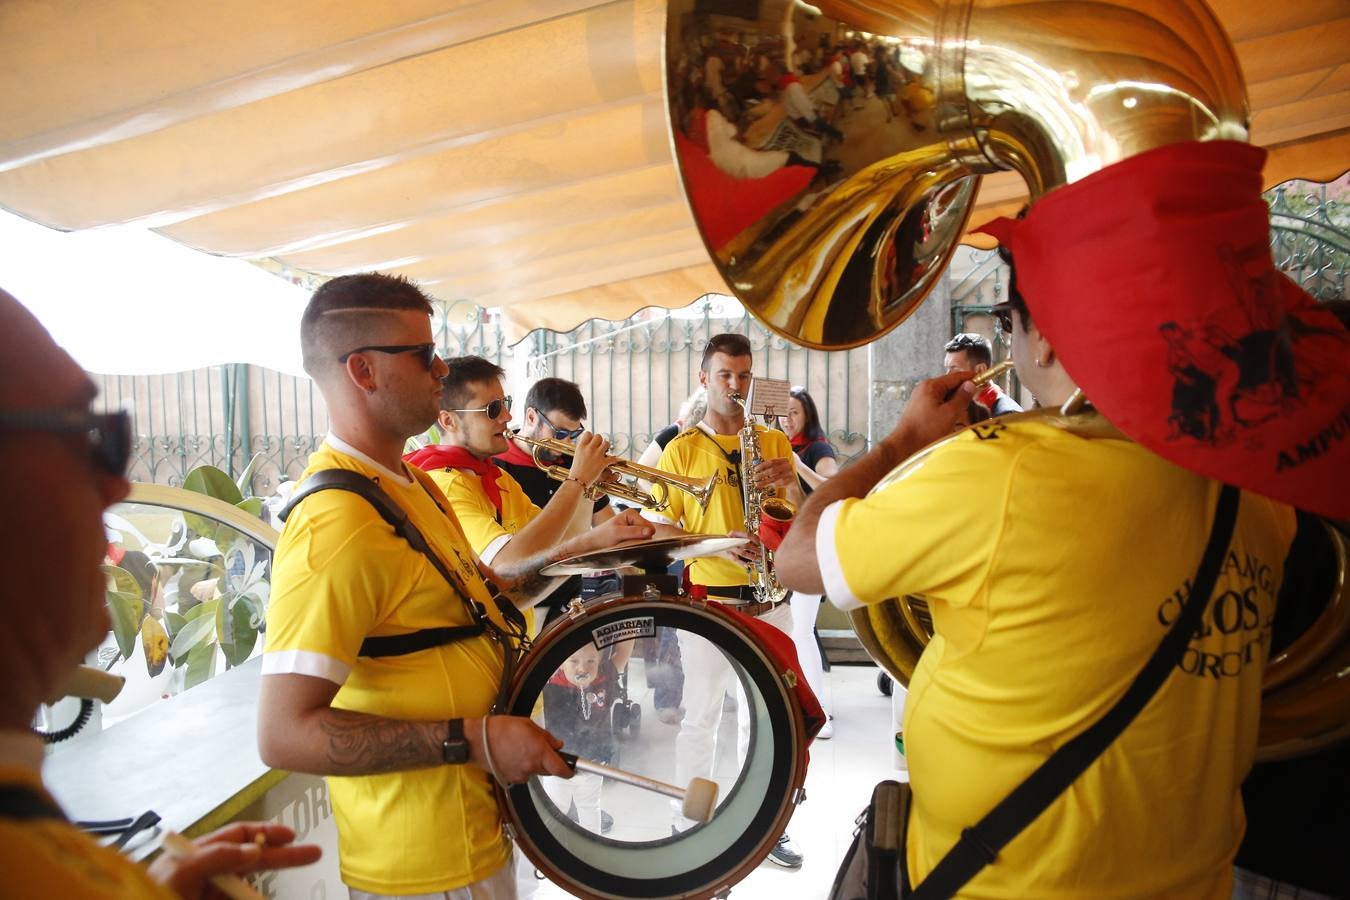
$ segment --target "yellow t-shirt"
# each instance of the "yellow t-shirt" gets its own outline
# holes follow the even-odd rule
[[[737,466],[729,457],[740,450],[739,435],[717,435],[707,426],[701,424],[685,430],[669,441],[655,468],[676,474],[701,478],[717,474],[717,481],[705,510],[685,491],[670,490],[668,508],[658,514],[649,514],[649,518],[666,520],[696,534],[724,534],[745,528],[744,505]],[[737,586],[750,584],[749,574],[745,568],[723,558],[708,557],[692,560],[690,575],[693,583],[714,586]],[[757,425],[762,458],[793,458],[790,442],[782,432]]]
[[[290,515],[275,555],[263,674],[297,673],[325,678],[341,685],[333,706],[397,719],[427,721],[486,715],[494,701],[504,663],[497,645],[485,635],[402,656],[371,658],[356,656],[365,637],[402,634],[418,629],[469,624],[472,616],[429,561],[392,530],[366,500],[348,491],[326,490],[310,496]],[[449,891],[489,876],[507,861],[510,850],[487,773],[472,765],[446,765],[385,774],[327,778],[339,833],[340,867],[345,884],[371,893],[399,895]],[[464,536],[449,512],[449,504],[430,481],[405,484],[377,464],[334,449],[331,438],[311,456],[305,476],[324,468],[350,469],[373,478],[404,510],[445,564],[458,575],[498,624],[502,624]]]
[[[0,815],[0,896],[8,900],[48,900],[52,898],[89,898],[93,900],[170,900],[178,896],[151,879],[145,869],[127,859],[116,851],[99,845],[87,835],[58,818],[21,820]],[[0,765],[0,787],[36,790],[54,804],[41,785],[37,773],[16,766]]]
[[[499,469],[496,480],[502,503],[500,515],[483,489],[478,475],[455,468],[429,469],[427,474],[446,496],[474,552],[488,564],[506,542],[542,512],[509,473]]]
[[[446,496],[474,552],[488,565],[509,539],[542,512],[509,473],[500,470],[496,479],[502,503],[499,522],[497,511],[483,489],[478,475],[455,468],[431,469],[426,473]],[[535,634],[534,609],[522,610],[527,634]]]
[[[910,875],[918,884],[958,838],[1054,751],[1095,721],[1121,696],[1174,621],[1209,534],[1219,487],[1123,439],[1086,439],[1037,421],[1011,421],[979,426],[946,443],[906,476],[869,498],[839,501],[823,511],[816,546],[828,596],[844,608],[907,594],[927,596],[937,635],[924,651],[912,679],[905,707],[905,745],[914,798],[907,850]],[[1291,509],[1257,495],[1243,494],[1233,543],[1200,636],[1146,709],[1085,773],[961,892],[962,897],[1225,897],[1230,894],[1231,864],[1246,826],[1239,788],[1252,763],[1257,736],[1262,675],[1283,563],[1296,526]]]

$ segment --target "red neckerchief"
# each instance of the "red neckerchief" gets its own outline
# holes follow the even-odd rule
[[[999,397],[1000,390],[996,385],[989,383],[974,397],[974,401],[987,409],[992,409]]]
[[[508,439],[508,450],[495,456],[494,459],[498,460],[504,463],[537,468],[532,455],[523,451],[515,444],[513,440]]]
[[[502,509],[501,494],[496,480],[501,470],[490,460],[480,460],[462,447],[443,445],[432,445],[405,455],[403,460],[425,471],[448,468],[460,469],[478,475],[483,489],[489,500],[500,516]]]
[[[794,451],[799,451],[805,448],[812,441],[808,439],[804,431],[796,434],[790,437],[790,443]]]

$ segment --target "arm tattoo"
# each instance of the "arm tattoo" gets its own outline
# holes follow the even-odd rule
[[[441,765],[444,724],[437,722],[418,722],[397,720],[339,709],[330,708],[320,716],[320,727],[327,740],[327,758],[333,769],[330,774],[353,775],[375,774]]]

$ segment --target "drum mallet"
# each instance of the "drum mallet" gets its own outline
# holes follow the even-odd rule
[[[716,782],[700,777],[694,777],[685,789],[579,757],[564,751],[559,751],[559,755],[575,770],[587,772],[680,800],[682,804],[681,813],[684,817],[704,824],[712,819],[720,788]]]

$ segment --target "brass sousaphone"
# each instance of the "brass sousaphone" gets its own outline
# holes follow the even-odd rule
[[[873,341],[901,323],[935,287],[968,224],[982,175],[1011,170],[1021,175],[1032,200],[1140,152],[1179,142],[1248,138],[1249,111],[1240,69],[1229,38],[1202,0],[1011,2],[1007,0],[817,0],[683,0],[669,4],[666,39],[666,91],[675,157],[696,223],[724,281],[755,317],[788,341],[818,349],[844,349]],[[1298,662],[1276,656],[1269,667],[1261,740],[1262,758],[1293,755],[1323,746],[1350,731],[1350,664],[1343,585],[1345,550],[1340,532],[1329,532],[1335,571],[1325,612],[1290,649],[1306,653]],[[904,683],[932,630],[922,601],[895,600],[852,614],[856,631],[872,657]],[[864,46],[870,72],[864,83],[843,85],[854,46]],[[888,90],[873,96],[877,63],[886,67]],[[807,118],[811,106],[833,116],[833,124]],[[1086,427],[1087,418],[1056,418],[1065,427]]]

